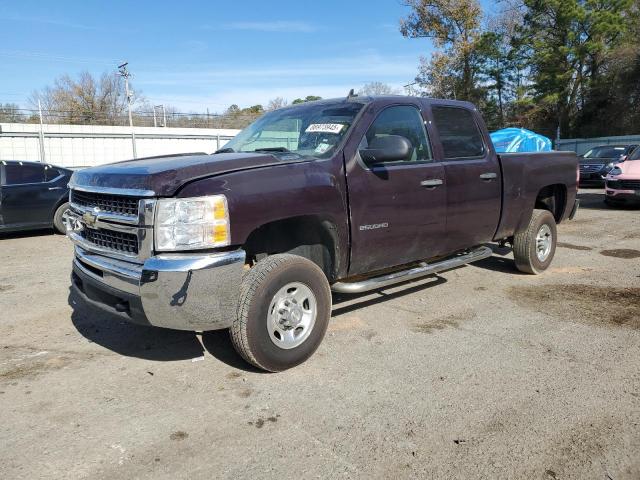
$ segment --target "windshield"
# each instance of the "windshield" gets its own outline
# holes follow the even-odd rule
[[[297,157],[304,157],[327,158],[332,155],[359,112],[363,108],[363,103],[341,101],[334,103],[319,103],[286,108],[267,113],[241,132],[221,149],[220,152],[266,152],[271,153],[281,158],[287,158],[293,155]]]
[[[584,158],[617,158],[625,154],[626,147],[613,147],[605,146],[603,147],[596,147],[588,151],[584,156]]]

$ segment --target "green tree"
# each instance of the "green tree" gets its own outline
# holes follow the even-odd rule
[[[447,96],[468,100],[474,100],[476,96],[476,84],[474,62],[476,44],[482,32],[481,27],[482,11],[478,0],[407,0],[403,3],[412,10],[409,15],[400,21],[400,30],[403,36],[410,38],[427,38],[432,40],[437,48],[443,50],[440,54],[433,57],[431,61],[421,59],[421,72],[417,78],[418,82],[438,93],[450,93]]]
[[[314,101],[321,100],[322,98],[323,97],[313,95],[309,95],[304,98],[305,99],[299,98],[297,98],[292,101],[292,104],[299,104]]]
[[[616,49],[625,40],[629,26],[629,12],[634,0],[524,0],[526,11],[520,36],[527,55],[534,92],[534,122],[541,126],[558,126],[562,136],[568,136],[579,130],[576,120],[587,102],[591,101],[601,84],[604,65]]]

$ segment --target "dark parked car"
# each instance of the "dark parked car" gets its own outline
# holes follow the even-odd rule
[[[626,160],[627,156],[639,145],[603,145],[592,148],[579,158],[580,172],[580,184],[604,186],[605,178],[614,167],[619,163]]]
[[[197,331],[229,328],[234,346],[247,361],[267,371],[281,371],[307,360],[323,340],[331,314],[332,291],[347,294],[380,289],[491,256],[487,241],[513,244],[516,267],[526,273],[541,274],[553,261],[557,238],[556,224],[575,215],[578,164],[575,152],[555,152],[496,154],[481,115],[471,103],[410,97],[351,97],[314,102],[269,112],[244,130],[216,154],[134,160],[76,171],[71,180],[70,238],[75,244],[72,279],[75,299],[134,322],[168,328]]]
[[[73,172],[71,170],[43,163],[22,161],[0,161],[0,232],[6,232],[54,227],[59,233],[66,233],[65,220],[69,207],[68,198],[69,194],[68,183]]]

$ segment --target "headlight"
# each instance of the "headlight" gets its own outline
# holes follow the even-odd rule
[[[622,172],[621,168],[616,166],[616,167],[613,168],[609,173],[610,176],[616,176],[622,174]]]
[[[229,219],[227,201],[225,195],[215,195],[211,196],[177,199],[158,199],[155,223],[155,250],[160,251],[191,250],[218,247],[229,245],[230,239]]]
[[[608,170],[610,170],[614,168],[616,164],[617,163],[612,162],[610,163],[608,163],[605,168]]]

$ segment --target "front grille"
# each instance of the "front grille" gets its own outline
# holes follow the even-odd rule
[[[587,173],[588,172],[597,172],[601,170],[604,166],[604,164],[581,164],[579,167],[581,172]]]
[[[628,189],[633,190],[640,189],[640,180],[619,180],[620,188],[623,189]]]
[[[102,212],[134,216],[138,216],[138,204],[140,199],[136,197],[131,197],[99,193],[79,191],[80,190],[72,190],[71,195],[71,203],[90,208],[98,207]]]
[[[612,180],[606,182],[606,187],[611,189],[622,190],[640,190],[640,180]]]
[[[138,243],[137,236],[133,234],[111,230],[86,228],[81,232],[81,236],[87,241],[101,247],[116,251],[134,254],[138,255]]]

